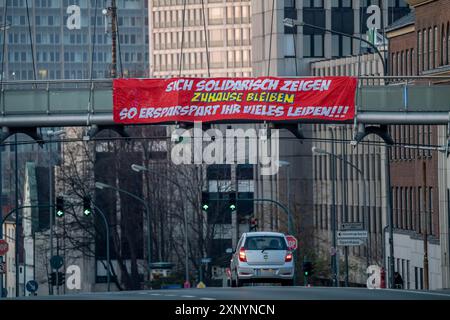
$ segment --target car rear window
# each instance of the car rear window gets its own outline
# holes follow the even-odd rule
[[[283,237],[271,236],[253,236],[247,238],[245,243],[244,248],[248,250],[287,250],[287,248],[285,240]]]

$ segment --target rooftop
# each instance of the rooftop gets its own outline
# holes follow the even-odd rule
[[[407,26],[415,23],[415,12],[414,10],[410,10],[412,11],[407,15],[397,20],[390,25],[386,28],[386,32],[388,32],[396,30]]]

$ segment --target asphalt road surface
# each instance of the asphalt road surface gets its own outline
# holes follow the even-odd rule
[[[385,289],[371,290],[363,288],[344,288],[322,287],[306,287],[255,286],[251,287],[229,288],[180,289],[132,291],[88,293],[71,294],[55,296],[46,296],[20,297],[15,299],[46,300],[159,300],[271,300],[450,300],[450,290],[442,291],[418,291]]]

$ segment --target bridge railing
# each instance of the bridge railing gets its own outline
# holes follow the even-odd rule
[[[12,115],[35,114],[65,114],[98,113],[111,113],[112,109],[112,79],[101,79],[99,80],[42,80],[34,81],[32,80],[3,82],[1,88],[0,112],[3,116]]]
[[[7,81],[1,83],[0,110],[2,117],[29,115],[38,115],[42,116],[49,115],[112,115],[112,79],[97,79],[95,80],[71,80]],[[425,112],[429,113],[450,112],[450,76],[410,76],[376,77],[365,76],[357,78],[359,83],[356,102],[358,112],[389,112],[396,113]]]

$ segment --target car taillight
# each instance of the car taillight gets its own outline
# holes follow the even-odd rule
[[[285,257],[285,262],[289,262],[292,261],[292,257],[293,257],[291,252],[288,252]]]
[[[239,252],[239,259],[241,262],[245,262],[247,261],[246,258],[245,248],[241,248]]]

